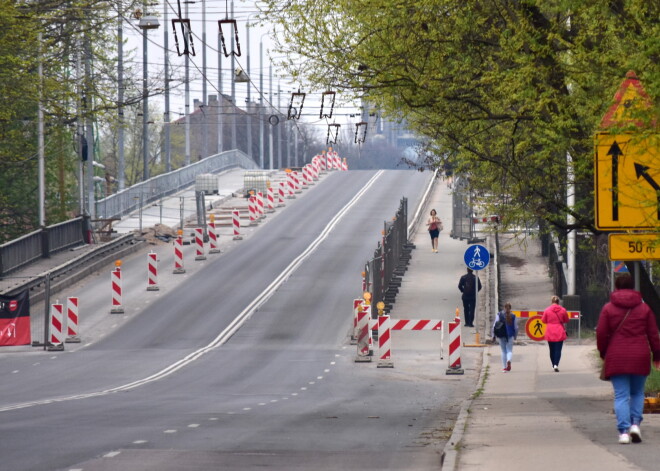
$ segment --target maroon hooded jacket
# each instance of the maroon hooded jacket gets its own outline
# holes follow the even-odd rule
[[[651,366],[651,351],[655,360],[660,360],[660,337],[654,314],[648,305],[642,302],[641,294],[637,291],[630,289],[619,289],[610,294],[610,302],[606,304],[601,311],[597,327],[597,347],[601,356],[605,361],[605,377],[609,377],[622,374],[649,375]],[[629,308],[630,313],[617,332],[617,328],[624,318]]]

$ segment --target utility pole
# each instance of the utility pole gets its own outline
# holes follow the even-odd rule
[[[118,114],[118,167],[117,172],[118,188],[119,192],[125,188],[125,165],[124,142],[124,86],[123,79],[124,75],[123,58],[123,25],[122,2],[118,2],[118,40],[117,44],[118,50],[118,106],[117,110]]]
[[[164,104],[165,108],[164,113],[164,139],[166,172],[171,172],[171,144],[170,123],[171,119],[170,114],[170,94],[169,85],[170,81],[169,76],[169,57],[168,53],[169,47],[168,16],[168,3],[163,1],[164,29]]]

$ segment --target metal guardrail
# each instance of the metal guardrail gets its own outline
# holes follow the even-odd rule
[[[108,219],[119,218],[163,197],[174,193],[195,183],[196,175],[207,173],[214,173],[238,167],[250,169],[257,169],[257,164],[240,150],[230,150],[206,158],[187,166],[168,173],[159,175],[102,199],[96,202],[96,215],[98,219]]]
[[[49,226],[0,245],[0,276],[6,275],[23,267],[31,262],[40,258],[46,258],[55,253],[84,243],[84,230],[85,222],[83,216],[75,219]]]
[[[80,280],[99,269],[103,266],[138,249],[144,241],[135,239],[134,233],[127,233],[108,243],[99,245],[97,249],[81,255],[49,271],[38,276],[31,276],[29,280],[6,291],[1,294],[10,296],[26,289],[30,291],[30,303],[42,301],[44,294],[44,288],[46,284],[46,278],[50,278],[51,291],[54,292]]]

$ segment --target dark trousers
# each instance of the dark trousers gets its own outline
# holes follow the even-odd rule
[[[465,324],[467,326],[473,326],[476,301],[474,297],[464,297],[462,298],[464,310]]]
[[[563,345],[563,340],[558,342],[548,342],[550,356],[551,362],[553,366],[558,366],[561,358],[561,354]]]

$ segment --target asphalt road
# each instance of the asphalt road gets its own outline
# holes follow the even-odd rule
[[[412,171],[354,171],[331,174],[257,230],[219,255],[198,263],[184,275],[163,276],[159,293],[145,293],[144,273],[134,268],[144,263],[144,254],[137,254],[123,264],[126,314],[109,314],[108,274],[101,273],[77,285],[82,307],[103,319],[90,328],[84,343],[61,352],[35,351],[0,355],[0,405],[0,470],[140,470],[277,469],[439,469],[441,452],[457,412],[456,382],[414,377],[396,370],[385,371],[354,363],[355,347],[349,344],[352,299],[361,295],[360,271],[378,243],[384,220],[392,218],[403,196],[408,197],[411,215],[428,181],[429,174]],[[171,267],[171,246],[157,247],[162,267]],[[445,289],[454,291],[453,276]]]

